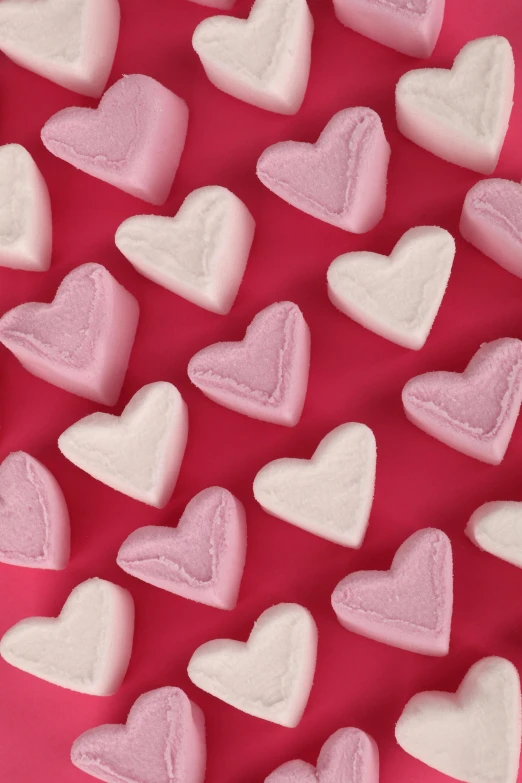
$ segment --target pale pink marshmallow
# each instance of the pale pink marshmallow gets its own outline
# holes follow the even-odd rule
[[[258,160],[257,175],[262,183],[274,193],[298,209],[323,221],[353,233],[364,233],[372,229],[383,216],[386,200],[387,173],[390,151],[379,116],[371,109],[358,107],[340,111],[330,120],[315,144],[292,141],[280,142],[266,149]]]
[[[188,120],[188,108],[184,101],[154,79],[144,75],[135,74],[122,77],[104,94],[97,109],[71,107],[58,112],[47,121],[41,132],[42,141],[50,152],[81,170],[136,197],[157,205],[163,204],[169,195],[185,142]]]
[[[139,527],[125,541],[118,552],[117,563],[126,572],[146,582],[183,597],[218,608],[232,610],[236,604],[245,561],[247,534],[245,514],[242,504],[228,490],[218,487],[211,487],[200,492],[188,503],[176,528],[153,526]]]
[[[477,508],[470,518],[466,527],[465,532],[468,537],[478,548],[522,569],[522,503],[514,501],[494,501],[488,502]]]
[[[451,542],[444,532],[434,529],[424,529],[410,536],[396,552],[390,571],[361,571],[350,574],[338,584],[332,595],[332,605],[341,624],[349,630],[378,641],[397,647],[426,655],[443,656],[448,653],[449,647],[453,601],[453,571]]]
[[[222,405],[250,417],[294,427],[299,421],[304,404],[308,381],[310,354],[310,332],[302,313],[298,306],[291,302],[280,302],[272,305],[259,312],[249,326],[243,341],[217,343],[198,352],[190,361],[188,367],[189,378],[206,396]]]
[[[68,509],[62,492],[56,480],[47,468],[33,457],[21,451],[10,453],[0,465],[0,562],[8,564],[33,568],[62,570],[68,564],[70,547],[70,531]]]
[[[502,461],[510,440],[519,412],[522,399],[522,341],[512,338],[503,338],[482,345],[472,359],[463,373],[449,372],[430,372],[413,378],[404,387],[402,397],[405,413],[410,421],[429,434],[446,444],[470,456],[485,462],[496,465]]]
[[[119,397],[133,344],[139,315],[139,307],[134,297],[121,286],[101,264],[89,263],[76,268],[64,278],[51,304],[31,303],[22,304],[5,313],[0,320],[0,342],[14,354],[25,368],[34,375],[75,394],[108,405],[114,405]]]
[[[71,760],[74,765],[91,776],[107,783],[204,783],[206,756],[205,723],[203,714],[199,707],[190,700],[180,688],[164,687],[142,694],[131,708],[126,724],[107,724],[88,730],[74,741],[71,751]]]

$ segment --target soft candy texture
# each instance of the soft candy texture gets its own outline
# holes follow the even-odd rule
[[[372,0],[333,0],[337,17],[344,25],[369,38],[413,57],[429,57],[433,51],[441,29],[444,13],[444,0]]]
[[[519,677],[516,668],[505,658],[491,657],[483,659],[470,668],[456,694],[441,692],[426,692],[415,695],[406,706],[397,724],[395,731],[397,742],[409,754],[442,773],[466,783],[517,783],[521,742],[521,702]]]
[[[138,302],[112,276],[102,265],[90,263],[76,268],[63,279],[51,304],[25,303],[14,308],[0,317],[0,342],[14,354],[25,368],[34,375],[70,392],[107,405],[113,405],[117,402],[123,383],[135,337],[139,314]]]
[[[146,277],[200,306],[217,313],[226,314],[231,308],[242,280],[254,235],[255,221],[243,202],[226,188],[215,186],[196,189],[186,198],[176,216],[172,218],[151,215],[131,217],[122,223],[115,234],[116,245],[135,268]]]
[[[10,144],[0,147],[0,266],[33,271],[45,271],[50,267],[52,246],[52,221],[50,200],[47,186],[33,159],[23,146],[16,144]]]
[[[107,783],[204,783],[206,760],[205,725],[203,712],[177,687],[163,687],[141,695],[130,710],[126,725],[108,724],[88,730],[75,740],[71,750],[71,760],[74,765],[91,776]]]
[[[134,622],[134,603],[128,591],[110,582],[95,577],[78,585],[70,594],[58,618],[35,617],[22,620],[6,632],[0,642],[0,656],[15,667],[49,682],[78,692],[101,696],[110,695],[118,689],[125,675],[131,654]]]
[[[466,528],[466,535],[481,549],[499,558],[522,568],[522,503],[511,501],[496,501],[483,504],[473,513]]]
[[[522,185],[508,180],[500,179],[486,179],[475,184],[466,195],[460,221],[460,232],[465,239],[501,266],[519,277],[522,277]]]
[[[133,397],[120,416],[98,412],[81,419],[62,433],[58,440],[58,447],[65,457],[94,478],[124,494],[158,508],[164,507],[170,499],[176,483],[186,444],[188,432],[188,418],[187,407],[175,386],[166,382],[156,382],[142,387]]]
[[[449,162],[486,174],[492,173],[496,167],[508,127],[513,102],[514,82],[514,61],[511,46],[506,39],[497,35],[472,41],[465,45],[456,58],[452,69],[431,69],[413,70],[403,75],[397,84],[396,95],[397,124],[402,134],[420,146]]]
[[[253,487],[255,498],[267,512],[312,533],[342,545],[357,548],[361,546],[367,528],[373,500],[376,464],[376,442],[372,431],[365,424],[349,423],[335,428],[321,441],[311,460],[286,458],[275,460],[261,469],[256,476]]]
[[[208,642],[197,649],[189,662],[188,673],[190,679],[196,686],[245,713],[288,727],[295,727],[299,722],[306,706],[314,678],[317,648],[317,630],[314,620],[307,610],[296,604],[278,604],[265,611],[258,619],[246,643],[223,639]]]
[[[396,647],[428,655],[442,656],[448,653],[449,647],[453,601],[453,573],[451,541],[441,530],[425,529],[415,533],[403,543],[396,553],[390,571],[363,571],[350,574],[338,584],[332,595],[332,605],[341,624],[349,630]]]
[[[323,221],[353,233],[363,233],[371,230],[383,216],[386,199],[387,173],[390,151],[379,116],[371,109],[358,107],[340,111],[330,120],[315,144],[294,141],[280,142],[266,149],[258,160],[257,175],[263,184],[281,198],[298,209]]]
[[[30,2],[18,0],[1,0],[0,5],[0,50],[16,63],[62,86],[87,96],[99,97],[105,88],[113,62],[119,35],[120,15],[118,0],[39,0]]]
[[[319,755],[316,768],[301,760],[293,760],[282,765],[265,779],[265,783],[379,783],[379,757],[377,745],[370,736],[356,728],[343,728],[335,732],[324,744]]]
[[[220,404],[251,417],[288,426],[295,426],[299,421],[303,407],[307,389],[310,355],[310,332],[299,307],[290,301],[273,304],[257,314],[248,328],[243,341],[217,343],[198,352],[191,360],[188,367],[188,374],[191,381],[211,399]]]
[[[201,22],[195,30],[192,41],[194,49],[200,58],[209,80],[222,91],[261,108],[284,114],[295,114],[301,107],[307,87],[311,60],[311,45],[313,33],[313,19],[306,0],[255,0],[249,18],[245,20],[222,16],[212,17]]]
[[[511,437],[522,399],[522,341],[512,338],[503,338],[482,345],[462,374],[454,372],[430,372],[413,378],[404,387],[402,397],[405,413],[409,420],[427,433],[463,453],[485,462],[497,465],[502,461]]]
[[[245,561],[247,534],[245,514],[242,504],[227,490],[219,487],[211,487],[200,492],[189,502],[176,528],[153,526],[142,527],[130,534],[118,552],[117,563],[126,572],[146,582],[186,598],[218,608],[232,610],[236,604]]]
[[[47,121],[41,132],[42,142],[50,152],[81,170],[136,197],[157,205],[163,204],[168,197],[185,143],[188,120],[188,108],[184,101],[154,79],[144,75],[135,74],[122,77],[104,94],[97,109],[71,107],[58,112]]]
[[[70,531],[68,510],[63,494],[57,482],[48,469],[29,454],[20,451],[10,453],[0,465],[0,562],[20,566],[35,568],[59,570],[65,568],[69,558],[70,544]]]
[[[333,261],[328,270],[328,295],[333,304],[342,312],[372,331],[405,347],[417,350],[423,346],[429,334],[443,298],[449,278],[455,253],[455,242],[450,233],[440,227],[414,227],[406,232],[395,246],[389,258],[369,251],[356,251],[345,254]]]

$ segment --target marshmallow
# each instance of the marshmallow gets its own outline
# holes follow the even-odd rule
[[[206,19],[197,26],[192,39],[193,48],[200,58],[208,78],[218,89],[248,103],[270,111],[291,115],[297,113],[303,102],[308,82],[311,59],[311,46],[314,23],[306,0],[255,0],[249,18],[245,20],[222,16],[217,16]]]
[[[203,783],[206,763],[205,723],[202,711],[178,687],[164,687],[142,694],[131,708],[126,725],[109,724],[90,729],[75,740],[71,750],[71,762],[83,772],[107,783]]]
[[[99,97],[105,88],[112,66],[119,36],[120,14],[118,0],[39,0],[35,2],[24,2],[20,0],[1,0],[0,5],[0,50],[16,63],[64,87],[87,96]]]
[[[371,39],[410,56],[426,58],[430,56],[438,39],[444,16],[444,0],[370,0],[334,0],[336,16],[342,24]]]
[[[453,601],[453,574],[451,542],[444,532],[434,529],[424,529],[415,533],[404,542],[395,554],[390,571],[361,571],[350,574],[338,584],[332,595],[332,605],[341,625],[353,632],[396,647],[427,655],[442,656],[448,653],[449,647]]]
[[[425,69],[409,71],[400,78],[396,91],[396,107],[398,127],[402,134],[420,146],[449,162],[486,174],[492,173],[496,167],[508,127],[513,102],[514,82],[514,62],[512,49],[508,41],[499,35],[473,40],[465,45],[456,58],[452,69]]]
[[[511,501],[497,501],[483,504],[472,515],[466,528],[466,534],[480,549],[512,564],[522,568],[522,503]]]
[[[507,449],[522,401],[522,341],[512,338],[503,338],[482,345],[471,360],[463,373],[449,372],[430,372],[413,378],[404,387],[402,397],[405,413],[410,421],[430,435],[463,453],[485,462],[496,465],[501,462]]]
[[[268,189],[301,211],[340,228],[357,234],[369,231],[381,220],[385,209],[387,176],[390,148],[385,136],[380,117],[371,109],[358,107],[340,111],[330,120],[315,144],[293,141],[279,142],[264,151],[257,162],[257,176]]]
[[[236,604],[245,561],[247,534],[245,514],[242,504],[228,490],[218,487],[211,487],[197,494],[188,504],[176,528],[153,526],[139,527],[125,541],[118,552],[117,563],[126,572],[148,583],[188,599],[219,608],[231,610]]]
[[[139,315],[138,303],[101,264],[88,263],[76,268],[63,279],[51,304],[25,303],[14,308],[0,317],[0,342],[14,354],[25,368],[34,375],[67,391],[107,405],[114,405],[119,397],[133,344]]]
[[[415,695],[406,706],[396,726],[395,734],[398,743],[409,754],[436,770],[465,783],[517,783],[521,742],[521,708],[520,683],[517,669],[507,660],[496,656],[480,660],[468,671],[456,694],[441,692],[426,692]]]
[[[52,246],[52,227],[51,206],[47,185],[33,159],[23,146],[16,144],[9,144],[0,147],[0,266],[33,271],[45,271],[50,267]]]
[[[365,424],[349,423],[335,428],[321,441],[311,460],[283,458],[269,463],[259,471],[255,478],[253,488],[255,498],[267,512],[319,536],[344,546],[359,548],[365,536],[373,500],[376,464],[376,442],[372,431]]]
[[[500,179],[489,179],[477,182],[467,194],[465,200],[460,221],[460,233],[465,239],[498,264],[519,277],[522,277],[522,185],[508,180]]]
[[[136,197],[157,205],[163,204],[169,195],[185,142],[188,120],[188,108],[184,101],[154,79],[143,75],[134,74],[125,76],[111,86],[103,96],[97,109],[70,107],[58,112],[47,121],[41,132],[42,142],[51,153],[79,169]]]
[[[83,693],[103,696],[112,694],[118,689],[125,675],[131,654],[134,622],[134,604],[129,591],[102,579],[94,578],[81,583],[71,592],[58,618],[35,617],[22,620],[7,631],[0,641],[0,656],[12,666],[54,684]]]
[[[254,235],[255,221],[243,202],[226,188],[211,185],[194,191],[185,199],[176,217],[170,218],[152,215],[131,217],[121,224],[116,233],[116,245],[137,271],[146,277],[192,302],[213,312],[225,314],[230,311],[243,277]]]
[[[298,604],[278,604],[265,611],[258,619],[246,643],[223,639],[208,642],[197,649],[189,662],[188,676],[195,685],[228,704],[248,714],[288,727],[295,727],[302,717],[312,685],[315,671],[317,644],[317,629],[311,614]]]
[[[237,0],[190,0],[193,2],[202,5],[220,9],[225,10],[230,10],[234,5]]]
[[[134,395],[120,416],[100,412],[84,417],[62,433],[58,440],[58,446],[63,455],[75,465],[106,485],[133,498],[158,508],[165,507],[173,492],[186,446],[188,430],[188,417],[186,405],[176,387],[166,382],[156,382],[144,386]]]
[[[0,562],[24,567],[61,570],[68,564],[70,547],[70,531],[68,510],[63,494],[57,482],[48,469],[29,454],[19,451],[10,453],[0,465]]]
[[[295,426],[300,418],[307,390],[310,352],[310,336],[309,329],[298,306],[290,302],[274,303],[257,314],[248,328],[243,341],[217,343],[198,352],[190,361],[188,368],[189,378],[206,396],[226,407],[254,418],[288,426]]]
[[[429,334],[443,298],[449,278],[455,253],[455,242],[452,236],[443,228],[422,226],[409,229],[394,247],[390,257],[367,251],[356,251],[345,254],[333,261],[328,270],[328,295],[333,304],[342,312],[372,331],[407,348],[418,350],[423,346]]]
[[[379,757],[377,745],[370,736],[356,728],[343,728],[335,732],[324,744],[319,755],[316,768],[301,760],[293,760],[282,765],[265,779],[265,783],[379,783]]]

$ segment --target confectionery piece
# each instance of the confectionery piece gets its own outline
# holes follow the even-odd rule
[[[481,549],[499,558],[522,568],[522,503],[511,501],[497,501],[483,504],[472,514],[465,531],[467,536]]]

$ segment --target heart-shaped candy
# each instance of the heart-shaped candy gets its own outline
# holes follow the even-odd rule
[[[499,558],[522,568],[522,503],[513,501],[496,501],[483,504],[472,514],[465,531],[468,537],[481,549]]]
[[[186,198],[176,216],[171,218],[152,215],[131,217],[122,223],[115,234],[116,245],[134,267],[146,277],[200,306],[217,313],[226,314],[231,308],[242,280],[254,234],[255,221],[243,202],[227,189],[219,186],[210,186],[195,190]]]
[[[341,111],[330,120],[315,144],[292,141],[280,142],[266,149],[258,160],[257,175],[263,184],[281,198],[298,209],[323,221],[353,233],[363,233],[372,229],[383,216],[386,199],[387,173],[390,151],[379,116],[372,109],[357,107]]]
[[[0,342],[14,354],[25,368],[34,375],[70,392],[107,405],[114,405],[119,397],[134,340],[139,314],[138,302],[112,276],[102,265],[91,263],[76,268],[64,278],[51,304],[27,303],[17,306],[3,315],[0,320]]]
[[[472,359],[463,373],[449,372],[430,372],[413,378],[404,387],[402,397],[405,413],[410,421],[432,436],[463,453],[490,464],[499,464],[505,455],[519,411],[522,399],[522,341],[512,338],[503,338],[482,345]]]
[[[404,649],[428,655],[444,656],[448,653],[449,647],[453,601],[453,574],[451,541],[442,531],[434,529],[424,529],[410,536],[396,552],[390,571],[363,571],[350,574],[338,584],[332,595],[332,605],[341,624],[347,629],[372,639]]]

